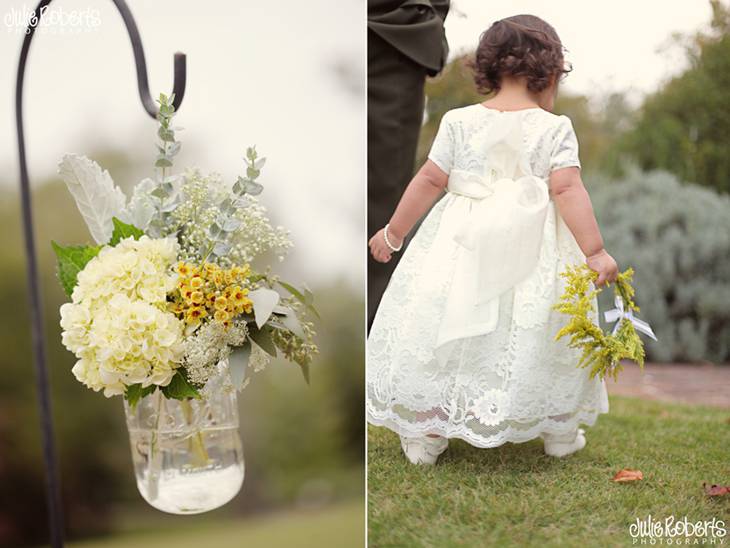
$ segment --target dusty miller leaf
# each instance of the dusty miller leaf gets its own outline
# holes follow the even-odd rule
[[[73,154],[64,156],[59,165],[59,173],[75,200],[78,208],[87,225],[92,236],[97,243],[103,244],[109,241],[113,230],[112,218],[121,214],[125,207],[126,199],[121,190],[115,185],[107,171],[101,169],[99,165],[86,157]]]

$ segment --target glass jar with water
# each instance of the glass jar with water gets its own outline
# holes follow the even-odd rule
[[[125,399],[124,405],[137,485],[143,498],[152,506],[162,511],[175,514],[197,514],[218,508],[232,499],[240,490],[244,477],[244,464],[242,443],[239,433],[239,417],[235,389],[224,381],[229,368],[220,366],[220,374],[210,379],[200,393],[202,398],[181,400],[167,399],[159,389],[142,399],[132,408]]]

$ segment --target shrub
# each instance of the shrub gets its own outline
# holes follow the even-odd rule
[[[620,181],[598,180],[589,188],[607,249],[618,261],[621,270],[631,266],[636,270],[635,283],[638,304],[641,308],[640,317],[650,322],[659,341],[646,340],[647,358],[656,361],[688,361],[707,360],[717,362],[728,361],[730,350],[730,198],[695,184],[682,184],[672,175],[665,172],[643,173],[633,169]],[[601,293],[601,310],[612,308],[611,291]]]

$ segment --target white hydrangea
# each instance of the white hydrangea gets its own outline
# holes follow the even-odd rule
[[[124,239],[115,247],[106,247],[79,273],[71,302],[61,306],[62,343],[79,358],[72,370],[78,380],[95,391],[103,390],[107,397],[124,393],[126,386],[139,383],[146,387],[153,384],[163,386],[169,383],[182,359],[183,324],[171,313],[166,311],[166,295],[175,285],[175,276],[171,274],[170,266],[177,256],[177,243],[170,239],[151,239],[144,235],[138,240]]]

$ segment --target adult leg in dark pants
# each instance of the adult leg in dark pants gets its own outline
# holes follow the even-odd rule
[[[401,53],[369,29],[368,34],[368,235],[374,234],[388,222],[402,194],[413,175],[416,150],[424,109],[424,89],[426,69]],[[368,253],[368,330],[371,325],[383,292],[401,254],[394,254],[389,263],[378,263]]]

